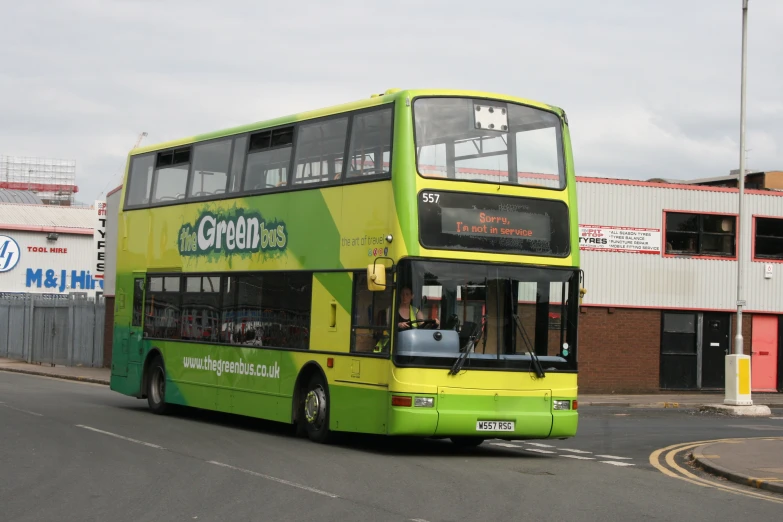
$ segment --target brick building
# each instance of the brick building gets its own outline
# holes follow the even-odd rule
[[[762,188],[745,191],[746,214],[740,231],[737,226],[737,189],[688,183],[644,182],[597,178],[579,178],[577,187],[581,260],[587,292],[582,302],[579,332],[580,391],[590,393],[655,392],[667,390],[718,390],[724,387],[724,356],[733,349],[735,330],[737,256],[740,242],[745,259],[744,298],[747,302],[743,318],[744,352],[752,357],[752,388],[754,393],[783,390],[783,357],[779,357],[783,325],[779,326],[783,305],[783,193]]]

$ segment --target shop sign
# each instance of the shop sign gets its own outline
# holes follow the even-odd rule
[[[639,228],[596,225],[579,225],[579,242],[580,250],[634,253],[647,254],[661,254],[661,236],[660,229]]]

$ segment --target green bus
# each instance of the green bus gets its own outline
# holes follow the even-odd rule
[[[111,390],[147,400],[151,411],[162,414],[171,403],[294,424],[314,441],[327,441],[336,431],[447,438],[462,446],[478,445],[487,438],[513,439],[568,438],[577,431],[577,310],[581,298],[575,180],[566,113],[557,107],[514,97],[484,92],[392,89],[361,101],[133,150],[129,153],[118,218],[117,266]]]

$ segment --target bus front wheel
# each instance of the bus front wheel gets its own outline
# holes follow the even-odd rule
[[[308,437],[314,442],[325,443],[331,438],[331,432],[329,428],[329,400],[327,387],[320,376],[316,375],[311,378],[304,395],[302,417]]]
[[[146,380],[147,384],[147,389],[146,391],[149,409],[154,413],[159,414],[164,414],[167,410],[167,405],[165,401],[165,394],[166,382],[165,367],[161,356],[156,356],[152,361],[148,367]]]

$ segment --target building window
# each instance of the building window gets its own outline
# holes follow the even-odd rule
[[[767,218],[755,217],[755,230],[754,253],[754,258],[783,260],[783,219],[775,218]]]
[[[666,254],[702,256],[719,256],[734,257],[736,252],[736,216],[727,215],[683,213],[667,212],[665,222]]]

